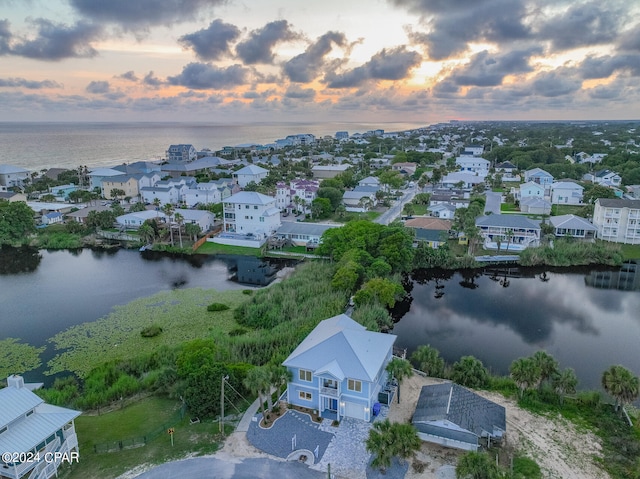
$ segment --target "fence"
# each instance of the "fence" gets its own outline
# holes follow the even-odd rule
[[[167,422],[153,430],[141,436],[132,437],[93,445],[94,452],[99,453],[107,453],[136,448],[144,446],[151,441],[162,435],[166,435],[169,428],[174,427],[176,423],[183,419],[186,411],[186,407],[184,404],[179,411]]]
[[[222,225],[217,225],[219,226],[214,227],[214,229],[196,242],[194,244],[192,248],[193,251],[195,251],[207,241],[207,239],[213,236],[222,230]]]

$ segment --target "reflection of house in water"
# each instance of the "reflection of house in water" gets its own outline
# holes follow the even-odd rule
[[[229,269],[232,273],[231,279],[240,283],[263,286],[267,285],[276,278],[277,268],[268,262],[256,257],[248,257],[238,257],[235,262],[235,265],[230,265]]]
[[[640,290],[640,260],[633,260],[624,262],[619,271],[592,271],[589,275],[585,276],[585,284],[591,287],[605,289],[617,289],[629,291]]]

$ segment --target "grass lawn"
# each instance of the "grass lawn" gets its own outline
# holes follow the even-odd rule
[[[624,259],[626,260],[631,259],[640,259],[640,245],[636,245],[620,244],[621,248],[624,255]]]
[[[567,215],[569,214],[578,215],[584,209],[584,205],[552,205],[552,215],[555,216]]]
[[[221,291],[210,289],[193,288],[163,292],[147,297],[138,299],[124,305],[114,307],[113,312],[101,319],[72,327],[54,336],[48,341],[53,343],[58,354],[48,362],[49,369],[45,374],[51,374],[63,371],[71,371],[83,377],[93,368],[107,361],[118,359],[124,359],[151,353],[162,345],[174,346],[186,341],[213,335],[224,335],[239,325],[233,317],[233,312],[240,304],[249,300],[250,296],[243,294],[241,290]],[[156,325],[162,328],[162,333],[156,337],[144,338],[140,334],[143,329],[152,325]],[[213,302],[224,303],[231,308],[225,311],[213,312],[207,311],[207,306]]]
[[[243,255],[250,256],[260,256],[261,252],[261,248],[256,248],[236,246],[219,244],[207,241],[194,252],[197,254],[211,254],[209,255],[222,254]]]
[[[111,479],[137,466],[144,464],[158,464],[192,455],[209,454],[217,450],[220,439],[218,435],[218,423],[211,420],[191,425],[187,416],[179,418],[180,402],[156,397],[149,397],[120,410],[97,416],[87,416],[83,415],[76,419],[75,424],[79,440],[80,460],[70,468],[63,468],[62,479]],[[95,453],[93,445],[115,441],[124,441],[131,438],[143,436],[152,437],[145,446],[113,452]],[[170,437],[164,429],[169,425],[174,428],[174,445],[171,446]]]
[[[501,203],[500,208],[501,212],[518,212],[519,210],[514,203]]]
[[[429,205],[417,204],[412,204],[413,209],[414,211],[414,215],[419,216],[423,216],[428,214],[427,210],[428,206]]]

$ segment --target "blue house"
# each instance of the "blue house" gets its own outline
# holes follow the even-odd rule
[[[536,183],[545,187],[545,189],[550,186],[553,182],[554,178],[551,174],[539,168],[533,168],[533,169],[525,171],[524,176],[524,182],[532,182]]]
[[[395,335],[368,331],[364,327],[346,315],[343,314],[321,321],[283,363],[292,374],[293,379],[288,383],[287,400],[290,404],[317,410],[322,417],[331,418],[351,417],[367,421],[371,421],[373,405],[378,401],[378,394],[383,391],[388,379],[385,367],[391,359],[393,345],[396,339]]]
[[[166,158],[168,162],[173,163],[179,163],[190,162],[196,159],[197,153],[196,149],[190,144],[174,144],[169,146],[168,150],[166,152]]]

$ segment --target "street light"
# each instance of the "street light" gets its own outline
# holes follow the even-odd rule
[[[220,434],[224,435],[224,387],[225,381],[230,377],[227,375],[223,376],[222,375],[221,386],[221,396],[220,400],[221,408],[221,415],[219,423]]]

